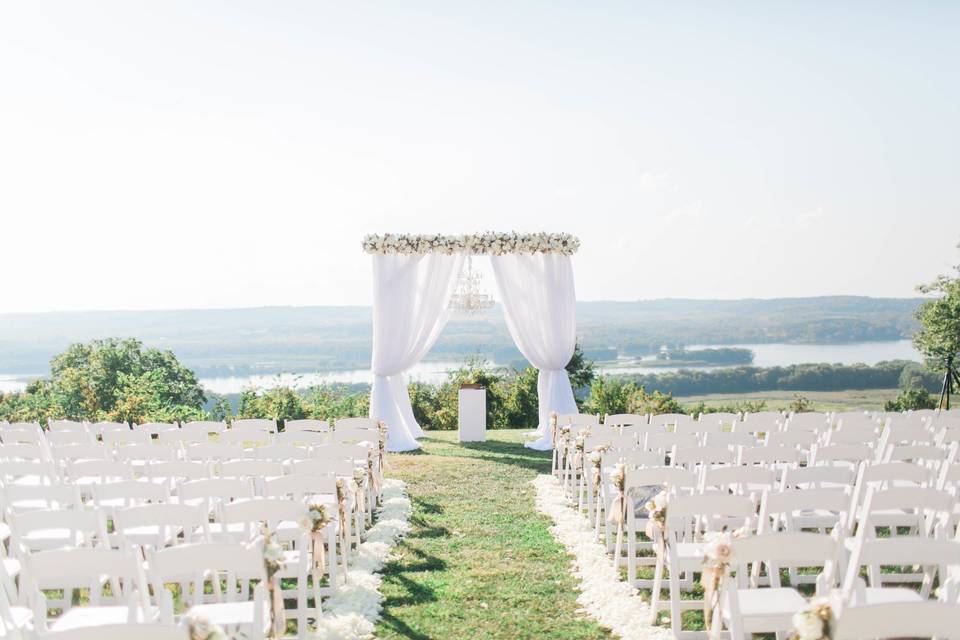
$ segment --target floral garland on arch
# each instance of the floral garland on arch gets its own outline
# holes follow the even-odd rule
[[[501,255],[513,253],[536,253],[572,255],[579,249],[580,241],[577,237],[567,233],[549,233],[485,232],[478,234],[456,235],[422,234],[373,234],[365,236],[363,240],[363,249],[366,253],[384,255],[400,254],[415,255],[422,255],[430,253],[486,255]]]

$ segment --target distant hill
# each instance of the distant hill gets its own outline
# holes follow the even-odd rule
[[[371,344],[371,311],[369,307],[268,307],[238,309],[0,314],[0,373],[37,374],[47,373],[49,360],[71,343],[109,336],[137,337],[147,345],[168,348],[202,376],[315,371],[368,367]],[[662,345],[723,344],[780,342],[820,344],[903,339],[916,329],[911,315],[922,299],[905,299],[836,296],[808,298],[725,300],[668,299],[628,302],[578,302],[578,336],[588,355],[598,360],[653,353]],[[474,353],[507,365],[521,359],[510,338],[498,306],[474,317],[455,319],[448,325],[429,357],[433,359],[461,359]]]

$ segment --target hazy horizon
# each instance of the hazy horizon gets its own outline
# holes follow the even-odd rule
[[[61,1],[0,6],[0,216],[3,231],[1,312],[187,309],[367,305],[372,297],[370,259],[360,250],[363,235],[381,232],[567,231],[580,237],[583,246],[574,259],[577,292],[583,300],[700,299],[769,299],[855,292],[878,297],[906,297],[957,262],[960,236],[960,38],[960,4],[932,1],[835,4],[599,2],[588,5],[505,1],[464,6],[428,0],[410,3],[216,2],[109,0],[93,4]]]

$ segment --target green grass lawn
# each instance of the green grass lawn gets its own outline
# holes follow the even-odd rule
[[[812,401],[811,410],[820,411],[871,410],[882,410],[885,402],[896,398],[899,392],[897,389],[872,389],[866,390],[819,391],[773,391],[736,394],[714,394],[676,397],[678,401],[687,406],[703,401],[707,406],[726,406],[743,402],[765,402],[767,410],[787,409],[797,394]]]
[[[522,430],[489,430],[487,443],[458,444],[455,432],[428,432],[420,452],[390,455],[388,475],[404,480],[413,505],[412,531],[395,549],[396,557],[385,567],[383,585],[385,610],[376,631],[377,638],[431,640],[454,638],[515,639],[549,638],[561,640],[609,638],[611,634],[577,612],[575,581],[568,571],[570,558],[549,533],[550,520],[535,511],[532,478],[550,470],[549,454],[522,448]]]

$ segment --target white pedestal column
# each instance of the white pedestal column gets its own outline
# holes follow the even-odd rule
[[[462,385],[459,391],[458,406],[459,430],[459,442],[465,442],[486,441],[486,389],[479,385]]]

